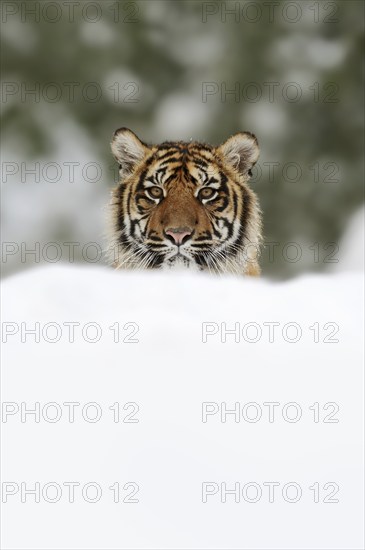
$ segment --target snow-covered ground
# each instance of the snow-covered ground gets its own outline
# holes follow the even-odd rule
[[[152,549],[363,549],[362,530],[363,306],[363,282],[361,266],[350,262],[327,275],[308,276],[281,283],[231,277],[169,273],[116,272],[101,267],[47,266],[7,278],[3,285],[3,365],[2,369],[3,495],[3,547],[11,549]],[[25,411],[39,407],[39,418]],[[73,503],[68,483],[75,482]],[[25,493],[33,487],[40,495]],[[36,335],[26,332],[36,327]]]

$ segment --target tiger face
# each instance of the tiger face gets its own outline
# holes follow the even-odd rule
[[[145,145],[130,129],[122,128],[115,132],[111,145],[113,154],[119,164],[120,181],[113,193],[112,204],[112,240],[110,250],[114,266],[118,268],[159,268],[186,267],[218,273],[229,272],[238,274],[259,275],[258,259],[261,236],[261,219],[256,196],[247,184],[252,166],[256,163],[259,153],[256,137],[249,133],[240,133],[233,136],[220,146],[216,147],[196,142],[167,142],[154,146]]]

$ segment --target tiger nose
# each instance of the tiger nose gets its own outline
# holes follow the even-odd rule
[[[182,244],[184,238],[191,235],[192,234],[192,230],[190,228],[186,227],[180,227],[176,228],[167,228],[165,232],[166,235],[172,237],[172,238],[176,245],[178,245],[178,246]]]

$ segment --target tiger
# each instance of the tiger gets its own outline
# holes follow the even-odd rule
[[[129,128],[119,128],[114,134],[111,143],[112,153],[119,166],[119,182],[113,190],[110,205],[109,255],[111,264],[116,268],[164,269],[185,268],[219,274],[225,273],[253,276],[260,275],[259,257],[262,239],[261,230],[262,224],[258,198],[248,184],[254,166],[258,159],[259,149],[257,138],[251,132],[238,132],[217,147],[195,141],[166,141],[158,145],[147,145]]]

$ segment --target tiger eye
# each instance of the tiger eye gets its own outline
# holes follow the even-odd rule
[[[148,193],[154,198],[159,199],[163,197],[163,191],[160,187],[154,186],[147,189]]]
[[[215,189],[209,187],[205,187],[201,189],[199,193],[199,197],[202,199],[208,199],[212,198],[216,191]]]

